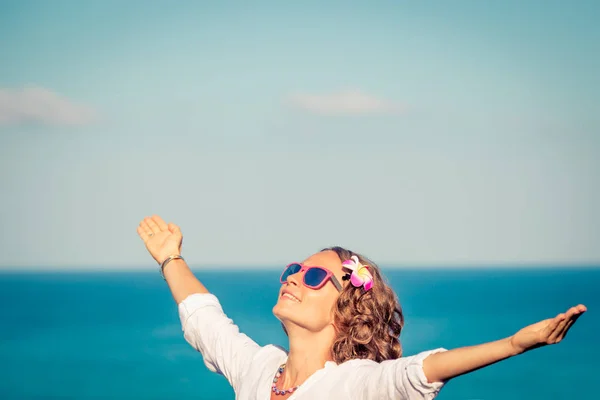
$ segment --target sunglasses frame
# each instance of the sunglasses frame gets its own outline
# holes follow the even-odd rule
[[[300,270],[295,273],[304,273],[302,280],[303,285],[310,289],[317,290],[321,289],[329,280],[335,287],[340,293],[342,291],[343,287],[333,273],[328,269],[324,267],[318,266],[307,266],[301,263],[294,262],[287,265],[284,269],[280,277],[280,283],[287,283],[287,280],[283,280],[283,277],[290,266],[297,265],[300,267]],[[305,281],[306,272],[312,269],[320,269],[326,272],[326,276],[318,286],[312,286],[308,285]],[[295,274],[289,274],[288,277],[293,275]]]

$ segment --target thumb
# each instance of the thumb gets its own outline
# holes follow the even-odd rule
[[[169,223],[168,226],[169,231],[173,234],[176,235],[181,235],[181,231],[179,227],[176,225],[172,223]]]

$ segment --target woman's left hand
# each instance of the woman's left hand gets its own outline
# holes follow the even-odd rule
[[[556,317],[544,320],[526,327],[520,330],[510,338],[510,342],[516,354],[520,354],[529,350],[551,344],[555,344],[560,342],[564,338],[571,327],[583,313],[587,311],[585,305],[579,305],[571,308],[565,313],[558,314]]]

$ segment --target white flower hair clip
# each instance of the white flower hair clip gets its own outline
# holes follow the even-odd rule
[[[350,281],[354,287],[364,287],[365,291],[367,291],[371,289],[373,285],[373,278],[369,270],[369,266],[361,264],[357,256],[352,256],[350,259],[346,260],[342,263],[342,266],[352,271],[350,277]]]

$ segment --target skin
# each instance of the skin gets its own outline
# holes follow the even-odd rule
[[[315,290],[305,287],[302,282],[303,273],[298,273],[288,277],[287,282],[280,288],[278,300],[273,309],[273,313],[284,325],[289,337],[289,352],[285,370],[280,378],[281,388],[290,388],[301,384],[312,374],[323,367],[326,361],[332,361],[331,349],[335,336],[335,332],[333,324],[333,308],[336,303],[339,293],[333,284],[329,280],[320,290]],[[326,268],[335,274],[340,283],[345,272],[342,268],[341,261],[335,252],[327,251],[314,254],[302,262],[307,266],[320,266]],[[301,302],[296,302],[283,296],[284,292],[289,292]],[[282,395],[275,397],[281,399]]]
[[[330,350],[334,339],[333,315],[332,311],[339,293],[330,281],[319,290],[313,290],[305,287],[302,283],[302,272],[289,277],[280,289],[278,300],[272,312],[284,325],[289,337],[289,355],[286,368],[278,383],[280,389],[294,387],[301,384],[332,358]],[[423,362],[423,371],[429,382],[438,382],[445,381],[540,347],[561,342],[578,318],[588,310],[581,304],[570,308],[553,318],[546,319],[523,328],[513,335],[503,339],[478,345],[459,348],[429,355]],[[152,256],[159,264],[171,255],[181,254],[182,234],[180,228],[172,223],[167,224],[157,215],[143,219],[140,223],[137,231]],[[191,294],[209,292],[196,277],[183,260],[172,260],[165,269],[164,274],[174,299],[178,304]],[[342,261],[335,252],[328,251],[315,254],[302,262],[308,266],[322,266],[332,271],[341,283],[344,272],[341,265]],[[300,301],[298,303],[283,296],[284,291],[288,291]],[[276,396],[272,394],[271,398],[283,399],[290,396]]]

